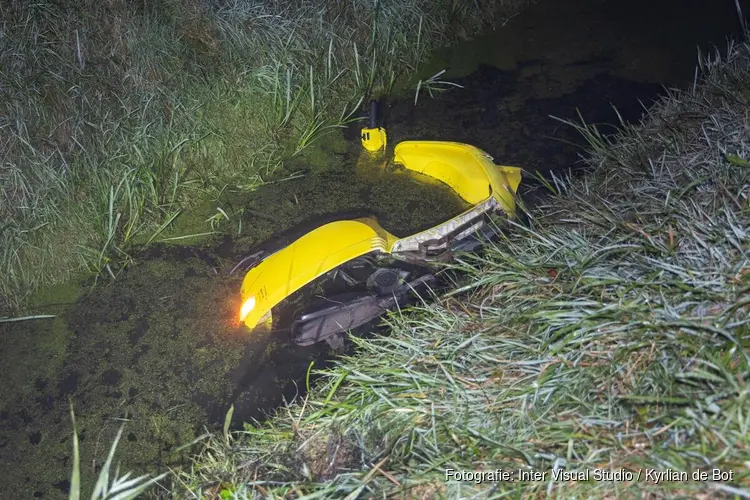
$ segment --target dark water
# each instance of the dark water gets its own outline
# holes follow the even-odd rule
[[[136,262],[112,284],[71,284],[46,290],[35,299],[37,311],[57,315],[55,319],[0,325],[3,392],[0,403],[0,498],[63,498],[70,470],[71,432],[67,401],[75,405],[81,438],[83,474],[92,475],[123,419],[128,421],[118,457],[132,468],[180,463],[174,446],[191,441],[204,427],[222,423],[229,404],[235,403],[235,426],[244,419],[259,418],[283,401],[301,394],[310,361],[321,367],[332,358],[326,347],[300,348],[292,345],[283,332],[255,336],[235,324],[241,277],[226,274],[240,257],[267,240],[288,240],[301,229],[346,215],[374,214],[394,233],[405,234],[446,219],[461,209],[463,205],[446,191],[421,183],[419,179],[383,169],[378,162],[360,158],[355,129],[353,135],[331,136],[288,166],[305,177],[265,186],[249,197],[222,197],[217,204],[236,216],[224,229],[226,237],[201,246],[170,247],[162,244],[135,255]],[[549,115],[596,124],[617,124],[615,106],[624,120],[635,122],[666,86],[685,87],[692,83],[698,46],[724,45],[724,36],[740,30],[733,1],[644,1],[584,0],[576,2],[542,1],[499,30],[435,53],[419,76],[424,79],[445,68],[444,78],[465,87],[431,97],[423,90],[414,106],[414,91],[407,88],[383,108],[391,144],[407,139],[439,139],[471,143],[493,154],[497,163],[517,165],[534,172],[576,166],[582,141],[575,131]]]
[[[726,36],[740,36],[741,30],[734,0],[584,0],[580,1],[540,2],[512,20],[503,28],[437,52],[420,76],[425,79],[441,70],[447,70],[440,78],[464,86],[438,95],[432,100],[423,89],[414,107],[414,89],[409,91],[409,98],[392,104],[387,116],[388,130],[393,140],[418,139],[453,140],[474,144],[490,153],[497,163],[520,166],[529,172],[566,168],[578,162],[582,137],[573,129],[550,116],[597,125],[603,133],[612,133],[621,120],[637,123],[645,110],[669,88],[688,88],[693,82],[699,46],[704,54],[726,48]],[[745,13],[750,12],[750,1],[739,2]]]

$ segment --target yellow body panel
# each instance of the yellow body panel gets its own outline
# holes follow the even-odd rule
[[[507,214],[512,216],[516,210],[513,196],[521,180],[521,170],[516,167],[495,166],[491,157],[481,150],[468,144],[438,141],[403,141],[395,147],[394,162],[401,164],[406,168],[435,178],[450,186],[459,196],[472,205],[480,204],[492,195]]]
[[[243,306],[240,321],[250,328],[254,328],[271,309],[284,299],[308,283],[348,261],[371,252],[389,253],[397,238],[386,231],[372,218],[338,221],[323,225],[306,234],[278,252],[268,257],[246,274],[242,286]]]

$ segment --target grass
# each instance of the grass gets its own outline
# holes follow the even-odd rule
[[[209,2],[174,0],[140,3],[121,0],[64,2],[13,2],[0,5],[0,285],[0,311],[18,313],[31,291],[61,281],[80,268],[113,278],[129,261],[129,248],[162,232],[178,215],[225,189],[250,190],[284,172],[284,160],[299,153],[328,131],[354,120],[359,102],[389,92],[397,78],[413,72],[430,48],[479,29],[497,14],[516,11],[526,0],[478,1],[467,7],[454,0],[407,0],[336,2],[313,1]]]
[[[548,198],[530,211],[530,225],[514,227],[506,237],[479,255],[465,255],[451,267],[458,279],[455,291],[388,319],[391,335],[355,341],[358,352],[324,371],[310,393],[288,404],[266,423],[246,423],[243,431],[209,437],[190,470],[178,471],[171,480],[176,495],[186,498],[302,497],[307,498],[521,496],[586,497],[654,495],[658,497],[750,497],[750,319],[750,115],[750,42],[730,43],[727,57],[711,56],[701,58],[701,75],[691,90],[669,92],[638,126],[624,126],[616,137],[604,137],[586,124],[579,127],[592,142],[586,176],[554,179]],[[544,481],[446,482],[446,471],[536,470],[546,473]],[[633,471],[633,481],[553,481],[551,472],[593,470]],[[705,474],[689,481],[656,481],[646,470]],[[732,474],[731,479],[713,480],[713,468]]]
[[[430,96],[433,97],[434,93],[446,90],[449,87],[454,87],[463,88],[462,86],[453,82],[446,81],[439,78],[446,70],[442,70],[425,80],[419,80],[415,89],[414,105],[416,106],[420,92],[423,89],[427,90]]]
[[[120,428],[110,448],[107,458],[102,466],[90,496],[91,500],[122,500],[136,498],[166,476],[167,473],[151,478],[146,475],[131,478],[131,472],[120,475],[119,466],[111,476],[111,468],[113,459],[124,428],[124,423]],[[79,441],[72,402],[70,412],[73,425],[73,445],[72,470],[69,495],[69,500],[79,500],[81,496],[80,463],[80,456]]]

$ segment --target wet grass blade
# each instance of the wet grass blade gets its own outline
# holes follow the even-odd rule
[[[69,500],[80,500],[80,457],[79,444],[74,411],[72,401],[69,404],[71,421],[73,426],[73,460],[69,496]]]
[[[229,445],[231,437],[229,430],[231,423],[234,411],[234,405],[232,404],[229,409],[225,417],[223,428],[223,435],[228,445]]]
[[[48,319],[55,318],[55,315],[30,315],[32,316],[27,316],[11,318],[0,318],[0,323],[4,323],[17,322],[33,320],[42,319]]]

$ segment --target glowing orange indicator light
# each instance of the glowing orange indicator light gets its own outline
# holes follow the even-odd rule
[[[239,321],[242,322],[255,307],[256,303],[255,297],[251,296],[243,303],[241,307]]]

